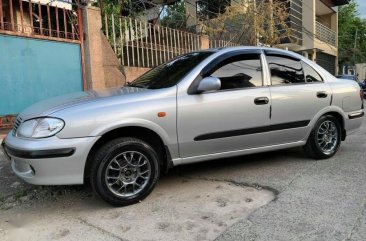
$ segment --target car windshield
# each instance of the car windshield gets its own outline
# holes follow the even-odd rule
[[[193,52],[179,56],[174,59],[170,61],[160,65],[147,72],[132,82],[128,82],[127,86],[134,87],[152,89],[158,89],[170,87],[175,85],[190,71],[197,65],[209,56],[215,52],[213,51],[204,51],[200,52]]]

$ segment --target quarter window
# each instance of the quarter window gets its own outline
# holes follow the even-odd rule
[[[304,72],[300,60],[297,60],[281,56],[267,56],[267,60],[269,67],[271,75],[271,79],[272,85],[294,84],[298,84],[305,83]]]
[[[321,77],[311,66],[304,62],[302,62],[303,70],[304,70],[305,78],[306,82],[322,82],[322,78]]]
[[[219,78],[221,82],[221,90],[233,89],[240,88],[257,87],[263,85],[262,80],[262,72],[260,56],[259,54],[246,54],[232,57],[225,60],[216,66],[210,71],[212,76]]]

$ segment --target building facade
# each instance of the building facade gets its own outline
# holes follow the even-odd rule
[[[344,5],[349,3],[349,0],[291,0],[289,6],[290,13],[289,24],[293,30],[294,38],[298,41],[291,43],[284,43],[279,46],[290,50],[298,52],[312,60],[333,74],[338,74],[338,6]]]

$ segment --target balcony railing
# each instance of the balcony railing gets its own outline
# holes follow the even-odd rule
[[[316,37],[320,40],[324,42],[333,46],[336,46],[336,41],[337,35],[336,37],[336,32],[324,25],[319,22],[316,22]]]

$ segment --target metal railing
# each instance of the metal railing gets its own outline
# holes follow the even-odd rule
[[[45,5],[39,2],[35,3],[30,0],[26,1],[20,0],[18,1],[14,0],[4,1],[6,0],[0,0],[0,32],[2,33],[20,35],[42,38],[51,38],[54,40],[67,41],[65,40],[80,41],[80,32],[78,24],[79,13],[72,10],[50,6],[49,4]],[[4,18],[7,14],[10,15],[5,23]],[[14,9],[17,9],[17,14],[15,17]],[[8,5],[4,5],[5,1]]]
[[[181,54],[201,49],[201,39],[200,35],[154,24],[127,17],[121,17],[112,15],[104,15],[104,31],[113,49],[123,66],[142,67],[151,68],[167,61]]]
[[[336,46],[336,32],[324,25],[317,21],[316,22],[316,38],[317,38],[322,41],[333,46]]]
[[[233,46],[239,46],[239,44],[235,43],[229,41],[221,40],[210,39],[209,42],[209,47],[212,48],[226,47]]]

